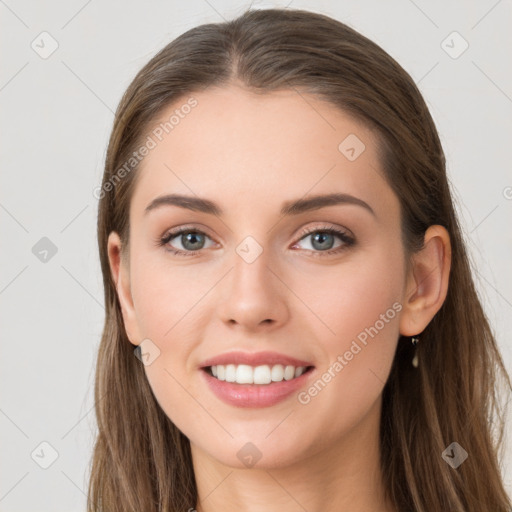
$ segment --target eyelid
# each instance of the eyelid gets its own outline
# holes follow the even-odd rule
[[[172,237],[176,236],[180,234],[185,231],[190,232],[197,232],[208,236],[213,239],[214,237],[209,234],[209,229],[204,226],[200,224],[187,224],[183,225],[179,225],[173,228],[167,229],[158,239],[158,240],[172,235]]]
[[[320,226],[310,226],[303,229],[300,234],[300,239],[309,234],[316,232],[327,232],[331,231],[339,233],[342,233],[348,237],[355,238],[351,231],[347,228],[330,223],[328,226],[326,223]]]
[[[321,231],[327,231],[330,229],[343,232],[350,237],[355,238],[351,231],[347,228],[330,223],[324,223],[320,225],[308,226],[302,229],[298,235],[299,239],[297,241],[303,237],[314,232]],[[163,238],[171,234],[176,235],[180,234],[183,231],[187,230],[199,232],[207,235],[211,238],[215,238],[210,235],[207,227],[200,224],[186,224],[184,225],[180,225],[174,228],[170,228],[165,231],[164,234],[159,237],[159,239]]]

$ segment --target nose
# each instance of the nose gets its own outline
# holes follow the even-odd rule
[[[218,312],[223,322],[232,328],[236,326],[247,331],[256,332],[262,329],[267,331],[275,329],[283,325],[289,319],[289,310],[287,300],[290,291],[279,276],[280,272],[276,265],[271,262],[265,249],[252,262],[250,258],[245,258],[243,252],[241,257],[237,252],[233,257],[231,270],[224,278],[221,287],[221,297]]]

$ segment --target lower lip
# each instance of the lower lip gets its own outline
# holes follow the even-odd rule
[[[210,389],[219,399],[228,404],[233,406],[247,408],[259,408],[272,406],[284,400],[304,386],[306,382],[314,371],[314,367],[300,376],[288,381],[285,380],[262,385],[254,384],[239,384],[230,382],[222,381],[212,376],[204,370],[201,371]]]

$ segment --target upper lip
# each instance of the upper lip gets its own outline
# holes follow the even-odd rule
[[[218,365],[237,364],[244,364],[252,366],[265,365],[265,364],[272,365],[280,364],[284,366],[288,365],[296,367],[305,367],[312,366],[311,363],[289,356],[275,352],[267,351],[252,353],[237,351],[233,351],[222,354],[206,360],[201,363],[199,367],[203,368]]]

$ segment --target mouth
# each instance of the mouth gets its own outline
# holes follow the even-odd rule
[[[237,384],[244,385],[250,384],[260,386],[265,386],[286,381],[294,380],[313,370],[315,366],[299,366],[275,364],[274,365],[266,364],[254,366],[243,364],[229,364],[223,365],[219,364],[210,366],[203,367],[202,370],[210,376],[220,381]]]
[[[315,366],[299,366],[275,364],[261,364],[254,366],[243,364],[218,364],[200,368],[208,388],[216,397],[228,405],[240,408],[261,408],[274,406],[290,398],[311,382],[315,374]]]
[[[203,361],[199,366],[200,371],[209,390],[219,399],[229,405],[237,407],[255,408],[270,407],[290,398],[313,379],[316,371],[314,366],[306,359],[299,359],[293,356],[272,351],[263,351],[250,353],[242,351],[231,351]]]

